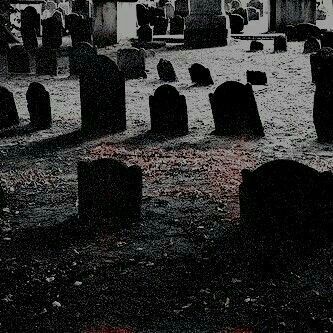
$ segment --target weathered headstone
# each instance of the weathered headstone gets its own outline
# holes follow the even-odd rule
[[[156,17],[154,22],[154,26],[153,33],[155,35],[166,35],[169,21],[167,18],[161,17]]]
[[[97,55],[97,50],[90,44],[86,42],[82,42],[73,47],[72,48],[69,54],[69,63],[70,75],[73,76],[77,76],[81,74],[89,64]]]
[[[286,52],[287,50],[287,39],[285,35],[279,35],[274,38],[274,52]]]
[[[140,26],[138,30],[137,31],[138,41],[141,42],[152,42],[153,38],[153,31],[149,24],[145,24],[145,25]]]
[[[24,48],[29,51],[33,51],[38,48],[37,33],[39,29],[40,22],[39,21],[39,16],[36,9],[35,8],[31,6],[27,6],[21,13],[21,32]]]
[[[42,84],[35,82],[30,84],[26,94],[28,109],[30,116],[30,122],[33,127],[37,129],[46,129],[51,127],[52,120],[51,113],[50,97],[48,92]]]
[[[130,79],[147,78],[147,75],[145,71],[145,52],[142,48],[141,50],[134,48],[125,48],[117,50],[117,64],[119,68],[123,73],[126,79]]]
[[[249,21],[255,21],[260,19],[260,14],[259,10],[253,7],[247,7],[248,17]]]
[[[36,52],[36,74],[39,75],[49,75],[56,76],[58,73],[58,63],[57,50],[52,49],[44,47],[40,47]]]
[[[68,14],[66,26],[70,34],[72,42],[72,46],[76,46],[81,42],[87,42],[91,44],[92,44],[92,29],[90,20],[88,18],[84,19],[82,15],[75,14],[77,13],[73,13],[69,15]]]
[[[250,0],[247,4],[248,7],[253,7],[260,11],[260,16],[263,16],[263,3],[259,0]]]
[[[17,73],[21,74],[26,73],[30,73],[30,60],[29,55],[24,46],[20,45],[15,45],[10,48],[10,49],[7,54],[8,70],[9,73]]]
[[[91,134],[97,134],[101,132],[116,133],[126,130],[126,115],[125,92],[125,79],[123,74],[119,69],[115,62],[103,55],[98,55],[88,64],[85,70],[80,76],[81,121],[81,125],[82,131]]]
[[[10,127],[18,124],[19,123],[19,119],[16,107],[15,101],[13,95],[7,88],[0,86],[0,129],[2,129]]]
[[[310,59],[312,78],[312,82],[316,83],[318,79],[320,71],[323,66],[325,66],[325,63],[333,63],[333,49],[329,47],[324,47],[315,53],[310,55]]]
[[[231,81],[227,81],[219,86],[214,93],[209,95],[215,126],[215,130],[213,133],[216,135],[248,135],[261,137],[265,135],[258,111],[257,106],[251,84],[242,85],[242,83]]]
[[[299,240],[303,242],[308,238],[312,239],[332,224],[333,204],[333,175],[329,172],[319,172],[309,167],[295,161],[287,160],[278,160],[266,163],[254,171],[246,170],[242,171],[243,182],[240,186],[240,211],[242,220],[253,229],[257,235],[273,242],[274,246],[280,246],[276,242],[283,240]]]
[[[177,77],[173,66],[171,62],[167,60],[163,59],[160,59],[158,65],[157,64],[157,69],[160,80],[167,82],[172,82],[177,81]]]
[[[78,208],[79,218],[82,224],[87,227],[91,227],[95,229],[99,226],[111,226],[109,227],[129,226],[140,220],[141,216],[142,194],[143,181],[142,180],[142,172],[139,166],[127,166],[123,163],[113,159],[100,159],[92,161],[80,161],[78,164]]]
[[[311,37],[307,39],[304,44],[304,49],[303,53],[307,54],[308,53],[313,53],[319,51],[321,48],[321,41],[313,37]]]
[[[170,85],[166,84],[156,89],[154,96],[150,96],[149,100],[151,121],[151,132],[166,135],[186,135],[188,132],[188,121],[187,108],[185,96],[179,94],[176,88]]]
[[[175,18],[170,19],[170,34],[172,35],[176,35],[180,34],[180,35],[184,33],[185,24],[184,22],[184,18],[179,15],[177,15],[173,17]]]
[[[267,83],[267,78],[266,73],[259,71],[247,71],[247,82],[251,84],[252,85],[266,85]]]
[[[251,41],[250,46],[250,51],[252,52],[261,51],[265,48],[264,47],[263,43],[255,40],[253,41]]]
[[[42,42],[43,46],[51,48],[56,49],[60,48],[62,44],[62,30],[63,28],[61,22],[54,16],[51,17],[43,20],[42,21],[43,32],[42,37]]]
[[[244,20],[242,16],[238,14],[231,14],[229,17],[230,21],[230,25],[231,33],[236,34],[237,34],[241,33],[244,29]]]
[[[189,69],[190,76],[192,82],[199,86],[207,86],[213,84],[214,84],[213,80],[210,73],[210,70],[202,65],[197,63],[194,63]]]
[[[172,19],[175,15],[175,9],[172,3],[171,2],[167,2],[165,5],[165,17],[168,19]]]

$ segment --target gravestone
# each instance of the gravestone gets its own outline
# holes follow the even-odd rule
[[[9,50],[7,54],[8,72],[11,73],[16,73],[21,74],[26,73],[30,73],[30,60],[29,55],[24,46],[20,45],[13,45]]]
[[[83,18],[83,17],[84,16],[73,13],[67,16],[66,30],[67,29],[68,30],[71,37],[72,42],[72,46],[76,46],[81,42],[87,42],[91,44],[92,44],[92,29],[90,20],[88,19]]]
[[[76,45],[76,46],[71,48],[69,55],[69,63],[70,75],[73,76],[77,76],[81,74],[89,64],[97,55],[97,50],[90,44],[86,42],[81,42]]]
[[[251,41],[250,46],[250,51],[253,52],[259,51],[263,51],[264,47],[263,43],[255,40],[253,41]]]
[[[177,77],[173,66],[171,62],[167,60],[163,59],[160,59],[158,65],[157,64],[157,69],[160,80],[167,82],[172,82],[177,81]]]
[[[266,73],[259,71],[247,71],[247,82],[251,84],[252,85],[266,85],[267,83],[267,78]]]
[[[167,2],[165,5],[165,16],[167,19],[171,19],[174,18],[175,14],[175,9],[171,2]]]
[[[21,33],[23,44],[26,50],[31,51],[38,49],[37,32],[39,29],[40,22],[39,21],[39,16],[36,9],[35,8],[31,6],[27,6],[24,10],[21,11]]]
[[[329,47],[333,48],[333,31],[324,31],[321,40],[321,46],[324,47]]]
[[[248,25],[248,20],[249,22],[247,10],[241,7],[240,8],[233,10],[232,13],[234,15],[240,15],[243,19],[244,25]]]
[[[153,40],[153,31],[149,24],[147,24],[140,26],[140,27],[137,31],[138,41],[141,42],[152,42]]]
[[[243,182],[240,186],[239,194],[241,219],[260,237],[264,237],[271,246],[279,247],[278,242],[282,240],[300,240],[307,247],[306,240],[310,241],[315,238],[332,224],[333,202],[333,175],[329,172],[319,172],[298,162],[289,160],[277,160],[266,163],[253,171],[247,170],[242,171]]]
[[[170,85],[166,84],[156,89],[154,96],[150,96],[149,99],[151,123],[151,132],[171,136],[178,135],[176,136],[186,135],[188,132],[188,121],[187,108],[185,96],[179,94],[176,88]]]
[[[256,102],[252,88],[250,84],[243,85],[242,83],[231,81],[227,81],[219,86],[214,93],[209,95],[215,126],[215,130],[212,134],[219,135],[248,135],[260,137],[265,135],[258,111]]]
[[[184,18],[179,15],[176,15],[174,18],[170,19],[170,34],[172,35],[176,35],[180,34],[180,35],[184,33],[185,24],[184,22]]]
[[[141,4],[137,4],[136,6],[137,20],[139,26],[140,26],[144,25],[149,24],[149,10],[146,5]]]
[[[257,8],[251,7],[247,7],[248,17],[249,21],[256,21],[260,19],[260,14],[259,10],[255,9]]]
[[[62,44],[62,30],[63,28],[61,22],[54,16],[51,17],[43,20],[42,21],[43,32],[42,37],[42,45],[49,48],[56,49],[60,48]]]
[[[213,80],[210,73],[210,70],[202,65],[201,64],[195,63],[189,69],[190,76],[192,82],[199,86],[206,86],[214,84]]]
[[[48,92],[42,84],[34,82],[29,85],[26,95],[27,102],[30,119],[31,126],[37,129],[46,129],[51,127],[52,120],[51,113],[50,97]]]
[[[0,129],[2,129],[10,127],[18,124],[19,123],[19,119],[16,107],[15,101],[13,95],[7,88],[0,86]]]
[[[117,64],[119,68],[123,73],[126,79],[130,79],[147,78],[147,75],[145,71],[145,52],[143,49],[129,48],[126,48],[117,50]]]
[[[321,48],[321,41],[313,37],[311,37],[307,39],[304,44],[304,49],[303,53],[307,54],[309,53],[313,53],[319,51]]]
[[[232,14],[229,16],[230,22],[230,27],[231,33],[236,34],[238,34],[242,32],[244,28],[244,21],[243,17],[237,14]]]
[[[313,37],[320,40],[322,37],[322,33],[319,27],[318,28],[315,24],[307,23],[302,23],[295,26],[295,32],[296,41],[304,41],[311,37]]]
[[[285,35],[280,35],[275,37],[274,38],[274,52],[286,52],[287,50],[287,39]]]
[[[162,17],[158,16],[160,17],[156,17],[154,21],[154,25],[153,34],[156,35],[166,35],[169,21],[167,18]]]
[[[36,74],[39,75],[47,75],[56,76],[58,73],[58,61],[57,52],[56,50],[44,47],[40,47],[36,52]]]
[[[259,0],[252,0],[247,3],[248,8],[249,7],[253,7],[260,11],[260,16],[263,16],[263,3]]]
[[[312,78],[312,82],[316,83],[318,79],[321,68],[326,64],[324,63],[333,63],[333,49],[329,47],[324,47],[315,53],[310,55],[310,59]]]
[[[80,161],[78,165],[78,208],[79,218],[82,224],[95,229],[99,226],[111,226],[109,227],[129,226],[141,219],[142,193],[142,189],[143,185],[141,168],[137,166],[127,166],[123,163],[113,159],[108,159],[107,158],[91,161]]]
[[[96,134],[105,132],[112,133],[120,132],[126,130],[126,115],[125,92],[125,79],[123,74],[119,69],[115,62],[103,55],[99,55],[92,59],[80,76],[80,89],[81,111],[81,128],[84,133],[91,134]]]

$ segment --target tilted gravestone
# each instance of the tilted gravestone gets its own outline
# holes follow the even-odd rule
[[[68,15],[66,21],[67,21],[66,26],[70,34],[72,42],[72,46],[74,47],[78,45],[78,44],[82,42],[86,42],[92,44],[92,32],[91,23],[89,19],[88,19],[83,18],[83,16],[76,13],[71,13],[73,14]]]
[[[39,16],[36,9],[35,8],[31,6],[27,6],[24,10],[21,11],[21,33],[23,44],[26,50],[31,51],[33,51],[38,48],[37,33],[39,29]]]
[[[37,50],[36,53],[36,74],[39,75],[49,75],[56,76],[58,73],[58,61],[57,50],[52,49],[48,48],[42,46],[42,47]]]
[[[51,127],[52,121],[50,99],[50,97],[48,92],[42,84],[36,82],[32,82],[29,86],[26,95],[27,102],[30,119],[31,126],[37,129],[46,129]]]
[[[179,94],[176,88],[170,85],[166,84],[156,89],[154,96],[150,96],[149,99],[151,123],[151,132],[154,133],[166,135],[186,135],[188,132],[188,121],[187,108],[185,96]]]
[[[153,31],[149,24],[145,24],[145,25],[140,26],[138,30],[137,31],[138,41],[141,42],[152,42],[153,40]]]
[[[251,41],[250,46],[250,52],[262,51],[264,48],[264,46],[262,42],[257,41],[253,40],[255,41]]]
[[[199,86],[207,86],[213,84],[214,84],[213,80],[210,73],[210,70],[202,65],[197,63],[194,63],[189,69],[190,76],[192,82]]]
[[[287,39],[285,35],[279,35],[274,38],[274,52],[286,52],[287,50]]]
[[[58,19],[57,17],[53,16],[52,17],[42,20],[43,33],[42,36],[42,44],[44,47],[48,47],[53,49],[57,49],[61,47],[62,43],[62,30],[63,28],[61,23]]]
[[[174,18],[170,19],[170,34],[173,35],[184,34],[184,30],[185,26],[184,18],[179,15],[176,15]]]
[[[307,54],[309,53],[313,53],[319,51],[321,48],[321,41],[313,37],[311,37],[307,39],[304,44],[304,49],[303,53]]]
[[[267,77],[265,72],[257,71],[247,71],[247,82],[251,84],[252,85],[266,85],[267,83]]]
[[[324,47],[315,53],[310,55],[310,61],[312,77],[312,82],[316,83],[318,79],[320,71],[322,66],[325,66],[326,63],[332,63],[333,61],[333,49],[329,47]]]
[[[90,44],[86,42],[81,42],[76,45],[76,46],[71,48],[69,55],[69,67],[70,75],[73,76],[77,76],[81,74],[90,63],[97,55],[97,50]]]
[[[244,84],[234,81],[228,81],[218,86],[214,93],[209,95],[215,126],[215,130],[212,134],[219,135],[247,135],[260,137],[265,135],[258,111],[256,102],[251,84],[242,85]]]
[[[177,81],[177,77],[173,66],[171,62],[167,60],[163,59],[160,59],[158,65],[157,64],[157,69],[160,80],[167,82],[172,82]]]
[[[0,129],[2,129],[10,127],[18,124],[19,123],[19,119],[13,94],[7,88],[0,86]]]
[[[123,74],[119,69],[115,62],[103,55],[97,55],[87,66],[85,70],[80,76],[80,89],[81,111],[81,127],[82,131],[88,134],[97,134],[102,132],[115,133],[126,130],[126,115],[125,92],[125,79]]]
[[[19,73],[17,74],[29,73],[31,72],[30,65],[30,58],[28,53],[25,48],[21,45],[13,45],[9,50],[7,54],[8,72],[11,73]]]
[[[236,34],[237,34],[241,33],[244,29],[244,20],[242,16],[238,14],[231,14],[230,16],[229,14],[230,24],[231,33]]]
[[[318,237],[318,234],[332,226],[333,216],[333,175],[329,172],[319,172],[314,169],[292,160],[277,160],[266,163],[253,171],[247,170],[242,171],[242,183],[239,191],[241,219],[260,237],[265,237],[272,246],[279,246],[278,242],[285,239],[306,241]]]
[[[147,75],[145,69],[145,52],[143,49],[131,48],[126,48],[117,50],[117,64],[119,68],[123,73],[126,79],[130,79],[147,78]]]
[[[166,35],[169,21],[167,18],[158,16],[160,17],[158,17],[155,18],[154,23],[153,34],[156,35]]]
[[[78,208],[79,218],[82,224],[89,227],[98,228],[98,226],[111,226],[109,227],[129,226],[141,219],[142,193],[142,189],[143,185],[141,168],[137,166],[127,166],[123,163],[113,159],[100,159],[92,161],[80,161],[78,164]]]

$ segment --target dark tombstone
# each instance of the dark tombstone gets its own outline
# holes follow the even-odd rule
[[[28,6],[23,10],[21,12],[21,34],[23,42],[25,49],[29,51],[33,51],[37,49],[38,48],[37,33],[38,32],[40,23],[39,18],[37,11],[34,7],[30,6]]]
[[[242,83],[231,81],[227,81],[219,86],[214,93],[209,95],[215,126],[215,130],[213,134],[222,136],[245,135],[257,136],[258,137],[264,136],[264,132],[258,111],[257,106],[251,84],[242,85]]]
[[[229,14],[230,24],[231,33],[236,34],[238,34],[242,32],[244,28],[244,21],[243,17],[237,14],[231,14],[230,16]]]
[[[126,79],[130,79],[147,78],[147,75],[145,69],[145,52],[143,49],[131,48],[126,48],[117,50],[117,64],[120,70],[124,75]]]
[[[91,44],[92,44],[92,29],[90,20],[87,17],[86,19],[82,16],[75,13],[73,13],[67,16],[66,29],[68,30],[71,37],[73,47],[77,46],[79,43],[83,42],[87,42]]]
[[[82,224],[88,227],[96,228],[105,226],[116,227],[124,226],[127,227],[140,220],[141,216],[142,196],[142,189],[143,185],[141,168],[137,166],[127,166],[123,163],[113,159],[108,159],[107,158],[91,161],[80,161],[78,164],[78,208],[79,218]]]
[[[177,136],[186,135],[188,132],[188,121],[187,108],[185,96],[179,94],[176,88],[170,85],[166,84],[156,89],[154,96],[150,96],[149,99],[151,122],[151,132],[166,135]]]
[[[163,59],[160,59],[158,65],[157,64],[157,69],[160,80],[167,82],[172,82],[177,81],[177,77],[173,66],[171,62],[167,60]]]
[[[36,50],[36,74],[39,75],[47,75],[56,76],[58,73],[58,65],[57,50],[52,49],[44,47],[42,47]]]
[[[249,21],[255,21],[260,19],[260,14],[259,10],[253,7],[247,7],[248,17]]]
[[[9,90],[4,87],[0,86],[0,129],[2,129],[10,127],[18,124],[19,123],[19,119],[16,107],[15,101],[13,95]]]
[[[52,17],[42,20],[43,33],[42,34],[42,43],[44,47],[47,47],[53,49],[57,49],[61,47],[62,43],[62,24],[58,19],[56,16],[52,16]]]
[[[30,84],[26,94],[28,109],[30,116],[30,120],[31,126],[37,129],[46,129],[51,127],[52,120],[51,113],[50,97],[48,92],[42,84],[35,82]]]
[[[266,73],[259,71],[247,71],[247,82],[251,84],[252,85],[266,85],[267,83],[267,78]]]
[[[137,4],[136,6],[137,20],[139,26],[140,26],[144,25],[149,24],[149,19],[150,17],[149,10],[146,5],[141,4]]]
[[[329,172],[319,172],[298,162],[289,160],[277,160],[264,164],[254,171],[246,170],[241,171],[243,180],[239,190],[241,219],[251,228],[258,237],[267,242],[266,246],[280,248],[279,242],[286,240],[294,241],[299,239],[304,247],[308,246],[307,242],[315,239],[332,225],[333,213],[333,175]]]
[[[250,47],[250,51],[253,52],[259,51],[263,51],[264,47],[263,43],[255,40],[253,41],[251,41]]]
[[[88,134],[96,134],[105,132],[112,133],[120,132],[126,130],[126,115],[125,92],[125,79],[123,74],[119,69],[115,62],[103,55],[98,55],[87,65],[85,70],[80,76],[80,89],[81,111],[81,125],[82,131]]]
[[[192,82],[199,86],[206,86],[214,84],[213,80],[210,73],[210,70],[202,65],[201,64],[195,63],[189,69],[190,76]]]
[[[324,31],[321,40],[321,46],[324,47],[328,47],[333,48],[333,31]]]
[[[20,45],[15,45],[10,48],[10,49],[7,55],[8,69],[9,73],[17,73],[21,74],[26,73],[30,73],[30,60],[29,55],[24,46]]]
[[[320,40],[322,37],[322,33],[319,27],[318,28],[315,24],[307,23],[302,23],[295,26],[296,41],[304,41],[310,38],[311,37],[313,37]]]
[[[304,49],[303,53],[307,54],[309,53],[313,53],[319,51],[321,48],[321,41],[313,37],[311,37],[307,39],[304,44]]]
[[[152,42],[153,40],[153,31],[149,24],[146,24],[146,25],[139,26],[141,27],[137,30],[138,41],[141,42]]]
[[[167,18],[163,17],[156,17],[154,22],[154,26],[153,33],[155,35],[166,35],[167,31],[168,25],[169,20]]]
[[[240,15],[243,19],[244,25],[248,25],[248,20],[249,22],[247,10],[241,7],[239,8],[238,8],[232,11],[232,14],[235,15]]]
[[[263,16],[263,3],[259,0],[252,0],[247,3],[248,8],[249,7],[253,7],[260,11],[259,12],[261,17]]]
[[[279,35],[274,38],[274,52],[286,52],[287,50],[287,39],[285,35]]]
[[[174,18],[170,19],[170,34],[173,35],[180,35],[184,34],[185,23],[184,22],[184,18],[179,15],[176,15]]]
[[[298,38],[297,35],[296,27],[293,25],[287,25],[286,28],[285,33],[288,41],[297,41]]]
[[[70,75],[73,76],[77,76],[81,74],[89,64],[97,55],[97,50],[90,44],[86,42],[82,42],[71,48],[69,55],[69,63]]]
[[[325,66],[325,63],[333,63],[333,49],[329,47],[324,47],[315,53],[310,55],[310,59],[312,78],[312,82],[316,83],[318,80],[320,71],[323,66]]]

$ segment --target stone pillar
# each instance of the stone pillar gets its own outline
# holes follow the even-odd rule
[[[309,23],[316,24],[316,2],[312,0],[270,0],[269,3],[270,10],[269,19],[269,30],[279,32],[285,32],[288,25],[296,25],[300,23]]]
[[[184,34],[185,45],[192,47],[206,47],[223,46],[227,45],[229,21],[225,14],[224,7],[224,0],[190,0],[190,15],[186,18],[185,23],[186,28]]]

